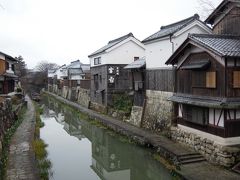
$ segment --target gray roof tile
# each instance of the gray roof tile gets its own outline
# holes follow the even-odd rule
[[[108,44],[99,49],[88,56],[89,57],[102,53],[108,49],[114,46],[124,40],[128,38],[129,37],[134,37],[132,33],[130,33],[128,34],[123,36],[119,38],[109,41]]]
[[[189,24],[195,20],[198,20],[200,15],[196,14],[193,16],[188,18],[172,24],[166,26],[162,26],[160,30],[161,31],[159,31],[148,37],[142,41],[143,43],[147,42],[161,38],[168,36],[175,33],[185,27]]]
[[[190,39],[194,41],[207,48],[221,56],[232,57],[240,57],[240,36],[221,35],[197,34],[193,34],[189,36]]]
[[[128,64],[128,65],[123,68],[125,69],[137,69],[142,67],[146,65],[146,63],[145,58],[141,58],[135,61],[130,64]]]

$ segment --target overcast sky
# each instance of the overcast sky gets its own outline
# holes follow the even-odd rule
[[[35,67],[38,62],[44,60],[56,63],[59,65],[66,64],[78,59],[87,64],[89,61],[87,56],[104,45],[110,40],[126,34],[132,32],[137,39],[141,40],[158,31],[162,25],[166,25],[191,16],[197,13],[202,14],[202,10],[197,0],[0,0],[0,51],[8,54],[14,57],[20,55],[22,55],[29,68]],[[222,1],[220,0],[209,0],[216,6]]]

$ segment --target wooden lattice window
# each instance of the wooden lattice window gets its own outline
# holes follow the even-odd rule
[[[240,71],[233,71],[233,88],[240,88]]]
[[[216,72],[206,72],[206,87],[209,88],[216,88]]]

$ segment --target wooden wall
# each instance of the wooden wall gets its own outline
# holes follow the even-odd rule
[[[225,73],[224,66],[223,66],[206,53],[197,53],[189,56],[182,66],[185,65],[189,64],[191,62],[203,60],[210,60],[211,64],[209,68],[205,70],[187,70],[181,69],[181,68],[177,70],[177,78],[176,76],[177,85],[176,89],[178,93],[190,94],[202,96],[206,96],[221,97],[225,96]],[[216,88],[207,88],[206,85],[206,72],[211,72],[213,71],[217,72],[216,73]]]
[[[6,73],[5,72],[6,69],[5,60],[0,59],[0,74]]]
[[[240,35],[240,7],[236,7],[232,9],[219,23],[214,26],[213,31],[216,34],[227,34]]]
[[[175,76],[175,70],[171,69],[157,69],[153,70],[146,70],[146,89],[149,90],[163,91],[170,92],[174,92]]]

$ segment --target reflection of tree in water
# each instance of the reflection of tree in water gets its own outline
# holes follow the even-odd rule
[[[88,138],[92,145],[92,163],[91,167],[94,171],[101,179],[112,180],[129,180],[147,180],[172,179],[168,171],[159,163],[152,159],[150,155],[149,151],[134,145],[120,141],[117,135],[113,136],[109,135],[106,130],[100,128],[93,125],[87,121],[79,119],[78,115],[74,112],[55,102],[49,98],[46,104],[56,112],[62,112],[65,118],[64,127],[65,131],[72,136],[76,137],[80,140],[84,137]]]

